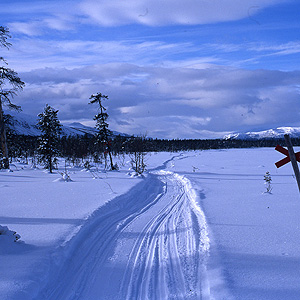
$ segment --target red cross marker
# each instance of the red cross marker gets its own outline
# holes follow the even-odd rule
[[[275,150],[276,150],[287,156],[285,158],[275,163],[276,167],[278,168],[291,161],[292,166],[294,171],[299,191],[300,191],[300,174],[298,164],[297,162],[300,162],[300,152],[295,153],[293,147],[289,134],[284,134],[284,138],[288,149],[286,149],[278,145],[276,146]]]
[[[275,163],[276,167],[278,168],[282,166],[291,161],[288,150],[279,145],[277,145],[275,149],[276,150],[285,155],[286,155],[286,157],[279,161]],[[295,153],[296,159],[299,163],[300,161],[300,152],[296,152],[298,153]]]

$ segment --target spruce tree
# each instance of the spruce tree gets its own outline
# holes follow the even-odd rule
[[[114,170],[118,168],[113,164],[113,163],[111,151],[111,145],[112,133],[108,128],[108,122],[107,124],[108,115],[106,112],[106,108],[103,106],[102,101],[104,100],[108,100],[108,96],[97,93],[97,94],[89,96],[91,100],[89,104],[91,104],[98,103],[99,107],[98,108],[98,113],[99,114],[95,115],[94,120],[96,120],[96,129],[98,129],[98,132],[96,136],[97,142],[102,144],[105,148],[105,154],[108,154],[109,156],[111,170]]]
[[[17,73],[13,70],[7,67],[7,63],[5,59],[0,56],[0,140],[2,156],[2,159],[0,159],[0,167],[7,169],[9,168],[8,151],[7,143],[6,130],[4,122],[3,109],[3,105],[7,105],[11,109],[20,110],[20,106],[18,106],[12,103],[11,100],[18,90],[21,90],[25,84],[19,77]],[[12,45],[7,41],[10,37],[9,31],[7,27],[0,26],[0,46],[8,49]]]
[[[270,173],[269,174],[268,170],[264,176],[265,185],[266,189],[266,193],[270,193],[271,195],[272,188],[271,184],[272,180]]]
[[[50,169],[49,170],[51,174],[58,154],[58,146],[61,130],[61,125],[59,120],[57,116],[58,110],[54,110],[52,107],[47,104],[43,112],[38,115],[39,118],[37,126],[41,130],[42,134],[40,138],[39,143],[38,152],[43,162],[46,169]]]

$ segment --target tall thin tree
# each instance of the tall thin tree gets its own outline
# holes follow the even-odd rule
[[[107,124],[108,115],[106,112],[106,108],[103,106],[102,101],[104,100],[108,100],[108,96],[99,93],[90,96],[91,100],[89,104],[91,104],[98,103],[99,107],[98,108],[98,113],[99,114],[95,115],[94,120],[96,120],[96,127],[98,130],[97,137],[97,141],[101,143],[105,146],[105,153],[109,155],[110,164],[111,170],[115,170],[117,168],[113,163],[111,149],[111,142],[112,134],[111,130],[108,129],[108,122]]]
[[[3,113],[3,105],[7,105],[9,109],[21,110],[20,106],[18,106],[12,103],[11,100],[16,94],[18,90],[22,90],[25,84],[19,77],[17,73],[13,70],[7,67],[7,63],[5,59],[0,56],[0,140],[2,156],[2,162],[0,165],[0,167],[7,169],[9,168],[8,150],[4,118]],[[0,46],[8,49],[12,45],[7,41],[10,37],[9,30],[7,27],[0,26]]]
[[[49,170],[51,174],[54,167],[54,161],[58,153],[58,144],[61,131],[61,125],[59,120],[57,116],[58,110],[54,110],[52,107],[47,104],[43,112],[38,115],[39,119],[37,124],[42,133],[40,140],[38,151],[44,164],[46,169],[50,169]]]

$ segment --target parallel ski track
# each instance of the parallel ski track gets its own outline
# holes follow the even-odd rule
[[[70,259],[65,262],[56,276],[53,274],[49,283],[36,299],[55,300],[86,300],[87,289],[93,282],[96,276],[101,276],[101,269],[106,260],[113,255],[119,238],[129,226],[134,227],[134,222],[152,211],[156,212],[144,225],[131,250],[128,261],[120,288],[116,293],[115,299],[129,300],[166,299],[209,299],[209,290],[206,274],[206,261],[209,245],[206,224],[204,216],[196,205],[185,180],[176,174],[161,171],[154,174],[150,174],[138,188],[133,190],[122,198],[113,200],[113,205],[93,223],[84,227],[83,232],[78,235],[71,244]],[[156,207],[160,209],[155,211]]]
[[[111,201],[104,208],[100,208],[99,212],[92,222],[83,227],[82,229],[70,244],[70,250],[69,257],[58,270],[53,270],[48,283],[41,291],[35,300],[56,300],[81,299],[81,295],[92,275],[96,268],[100,269],[105,260],[110,256],[117,242],[118,237],[126,226],[133,220],[157,202],[161,195],[162,191],[162,184],[151,174],[147,179],[132,190],[127,194]]]
[[[164,201],[168,204],[155,216],[147,223],[136,242],[131,253],[127,266],[121,290],[123,295],[126,295],[126,300],[138,299],[142,300],[153,299],[207,299],[206,295],[209,295],[206,271],[206,262],[209,246],[205,218],[194,205],[193,200],[181,176],[174,176],[174,174],[165,172],[164,179],[166,186],[165,192],[159,201]]]

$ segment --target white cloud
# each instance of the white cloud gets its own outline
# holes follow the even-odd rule
[[[102,26],[113,26],[136,23],[153,26],[160,25],[165,25],[182,24],[186,25],[203,24],[220,22],[238,20],[246,17],[251,18],[260,10],[268,6],[286,1],[284,0],[245,0],[241,1],[233,0],[188,0],[184,1],[178,0],[129,0],[125,1],[121,0],[110,1],[98,0],[83,0],[80,7],[85,14]]]
[[[64,31],[73,30],[75,26],[74,24],[74,20],[70,17],[66,16],[55,16],[47,18],[46,17],[43,21],[45,27],[46,26],[49,28],[60,31]]]
[[[9,24],[10,30],[11,32],[15,32],[24,34],[30,36],[37,36],[42,34],[41,25],[40,27],[41,22],[38,22],[35,21],[31,22],[14,22]]]
[[[294,42],[282,43],[284,44],[270,45],[261,45],[253,47],[251,50],[261,52],[272,52],[270,53],[265,55],[269,56],[274,55],[278,56],[283,55],[288,55],[293,54],[300,53],[300,41],[292,41]]]
[[[32,37],[39,36],[43,36],[48,29],[51,29],[60,31],[64,31],[73,30],[75,26],[74,27],[74,23],[70,17],[69,17],[50,16],[52,17],[47,17],[42,20],[38,20],[25,22],[13,22],[9,23],[9,27],[11,32],[14,33],[21,33],[28,36]]]
[[[176,63],[167,58],[174,56],[181,57],[183,53],[195,52],[198,49],[190,43],[185,42],[179,43],[168,43],[160,41],[150,41],[152,42],[129,40],[112,41],[70,40],[45,40],[41,38],[34,37],[29,37],[25,39],[17,39],[13,41],[13,47],[4,54],[9,62],[10,66],[18,72],[47,67],[56,68],[75,68],[79,66],[86,66],[107,63],[123,62],[134,63],[140,65],[156,65],[175,66],[179,67],[187,64],[192,66],[196,64],[200,67],[206,67],[218,60],[213,57],[202,57],[189,61]]]
[[[238,66],[236,65],[254,64],[255,62],[262,61],[267,57],[276,56],[284,56],[289,55],[296,54],[300,53],[300,40],[292,41],[285,43],[270,43],[262,42],[256,43],[252,42],[250,43],[228,44],[204,44],[202,49],[209,49],[216,52],[221,53],[247,52],[253,55],[248,58],[240,61],[230,62],[232,66],[233,65]]]
[[[59,1],[53,0],[51,1],[44,1],[40,4],[39,1],[25,1],[17,3],[12,2],[2,5],[0,14],[7,16],[10,21],[8,23],[11,33],[20,33],[31,37],[36,36],[47,36],[47,30],[65,31],[74,30],[78,22],[78,10],[76,5],[79,0],[69,0]]]

